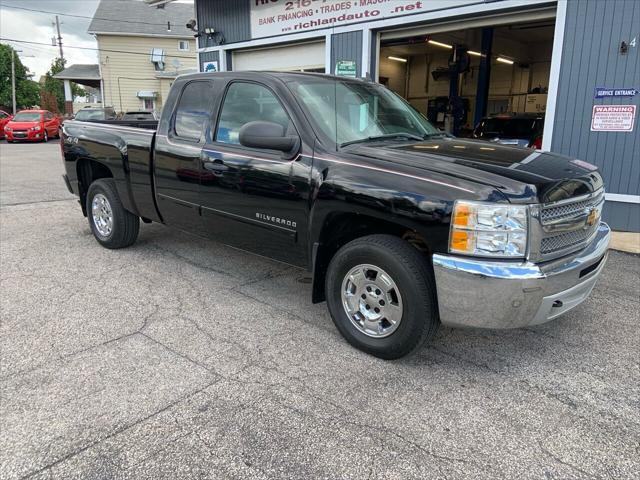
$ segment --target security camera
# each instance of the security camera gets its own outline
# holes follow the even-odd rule
[[[194,19],[192,19],[185,25],[187,29],[194,31],[197,31],[195,27],[196,27],[196,20]]]

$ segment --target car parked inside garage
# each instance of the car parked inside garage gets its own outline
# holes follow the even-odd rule
[[[542,144],[542,139],[544,123],[544,114],[501,114],[483,118],[474,129],[473,138],[482,140],[486,140],[502,144],[540,149]]]

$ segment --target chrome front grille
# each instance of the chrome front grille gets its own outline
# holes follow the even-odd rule
[[[536,240],[531,247],[531,258],[540,261],[549,260],[563,256],[584,247],[596,233],[600,223],[600,217],[604,203],[604,190],[602,189],[595,193],[569,200],[540,205],[535,209],[534,218],[538,219],[536,231],[532,237]]]
[[[541,242],[540,251],[543,254],[548,254],[564,250],[572,247],[581,245],[589,239],[597,229],[597,224],[594,228],[577,230],[550,236],[543,237]]]
[[[571,218],[577,214],[581,213],[599,203],[601,196],[598,196],[593,198],[557,206],[543,207],[541,211],[541,220],[544,225],[555,220]]]

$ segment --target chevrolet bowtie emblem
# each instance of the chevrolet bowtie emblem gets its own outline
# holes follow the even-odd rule
[[[599,212],[597,208],[591,208],[591,209],[588,214],[587,218],[586,223],[589,226],[594,226],[597,222],[599,218]]]

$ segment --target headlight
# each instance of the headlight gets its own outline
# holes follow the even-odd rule
[[[31,127],[30,130],[34,131],[38,131],[42,128],[39,126],[33,126],[35,127]]]
[[[4,131],[6,132],[10,132],[12,131],[11,127],[4,127]]]
[[[449,252],[468,255],[494,257],[525,257],[527,246],[527,225],[528,213],[527,206],[518,206],[503,204],[457,201],[454,206],[451,222],[449,245]]]

